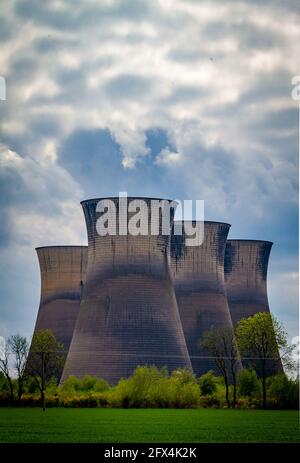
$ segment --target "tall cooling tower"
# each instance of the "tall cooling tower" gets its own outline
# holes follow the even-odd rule
[[[268,241],[246,240],[227,240],[225,256],[225,279],[228,299],[232,320],[235,327],[241,318],[252,316],[258,312],[269,312],[269,307],[267,293],[267,271],[270,252],[273,243]]]
[[[119,231],[119,225],[124,226],[124,221],[117,216],[117,235],[100,236],[96,229],[96,223],[101,214],[95,210],[100,199],[93,199],[82,202],[88,232],[88,261],[87,278],[79,315],[62,377],[63,382],[70,374],[81,378],[85,373],[104,378],[113,385],[122,377],[128,377],[138,365],[155,365],[159,367],[165,366],[170,370],[183,367],[191,368],[190,362],[183,333],[170,272],[170,229],[166,236],[159,232],[157,236],[150,235],[149,228],[144,236],[122,235]],[[128,204],[135,200],[140,205],[141,211],[151,221],[150,198],[128,198]],[[107,198],[112,200],[119,214],[119,198]],[[128,213],[128,222],[134,214]],[[174,212],[173,207],[171,213],[172,225]]]
[[[36,249],[39,261],[41,278],[41,293],[39,309],[34,332],[35,333],[40,330],[50,329],[53,333],[58,341],[63,344],[66,352],[68,351],[71,341],[76,321],[78,315],[82,290],[85,281],[87,262],[87,246],[51,246],[49,247],[41,247]]]
[[[172,260],[172,267],[176,296],[185,337],[194,373],[198,377],[210,370],[218,371],[213,359],[209,357],[209,353],[199,345],[204,333],[211,328],[225,327],[232,328],[232,324],[226,294],[224,279],[224,256],[227,236],[230,228],[229,224],[216,222],[204,221],[204,240],[202,244],[197,246],[187,246],[185,232],[181,235],[173,235],[171,248]],[[195,225],[195,221],[189,223]]]
[[[240,319],[249,317],[259,312],[270,312],[267,293],[267,273],[269,257],[273,242],[268,241],[250,240],[228,240],[226,247],[225,260],[225,278],[228,301],[233,325],[236,326]],[[281,366],[270,369],[274,372],[281,371]],[[244,366],[249,366],[249,361],[242,359]]]

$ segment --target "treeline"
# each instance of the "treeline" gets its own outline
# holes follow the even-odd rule
[[[217,376],[211,371],[197,379],[189,370],[176,370],[169,375],[166,369],[159,369],[153,366],[141,366],[136,369],[133,375],[126,379],[121,379],[117,385],[112,387],[105,380],[87,375],[80,380],[73,376],[69,377],[63,384],[58,386],[54,377],[48,384],[45,391],[45,402],[47,407],[103,407],[136,408],[195,408],[204,407],[223,408],[228,406],[226,398],[226,390],[223,377]],[[299,409],[299,380],[289,379],[284,373],[267,378],[267,402],[268,408],[279,409]],[[254,370],[244,369],[237,375],[237,396],[235,408],[260,408],[262,404],[262,385]],[[22,397],[18,400],[18,383],[16,379],[12,380],[15,397],[15,401],[11,402],[10,388],[4,375],[0,373],[0,405],[5,406],[13,405],[26,406],[40,406],[41,402],[39,390],[35,381],[29,377],[24,380]],[[229,385],[229,397],[232,404],[233,386]]]
[[[241,319],[235,331],[227,328],[210,328],[199,341],[199,351],[204,348],[204,354],[212,357],[218,377],[211,371],[197,379],[190,370],[175,370],[170,375],[166,369],[159,369],[154,366],[139,366],[129,378],[121,379],[117,385],[111,386],[103,379],[86,375],[81,380],[71,376],[62,384],[58,385],[65,361],[66,352],[50,330],[42,330],[35,333],[30,346],[25,338],[19,335],[10,336],[0,354],[0,405],[42,405],[44,410],[46,406],[80,407],[150,407],[185,408],[202,407],[255,408],[298,408],[299,398],[299,380],[289,379],[283,371],[283,365],[286,371],[295,369],[296,365],[292,358],[293,346],[289,346],[286,334],[281,324],[269,314],[260,312],[249,318]],[[245,368],[241,369],[241,360]]]

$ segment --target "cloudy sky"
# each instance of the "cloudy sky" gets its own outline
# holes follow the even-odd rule
[[[300,5],[298,0],[273,1],[127,0],[1,0],[0,25],[0,74],[6,78],[8,100],[0,102],[0,214],[0,264],[1,268],[0,335],[5,336],[18,332],[31,337],[39,302],[40,281],[35,246],[58,244],[86,244],[84,219],[79,202],[89,197],[115,195],[121,190],[133,195],[143,195],[205,200],[205,219],[231,222],[230,238],[270,239],[274,244],[270,261],[268,283],[271,309],[286,326],[290,339],[298,333],[297,287],[298,191],[298,105],[291,97],[291,78],[299,73]]]

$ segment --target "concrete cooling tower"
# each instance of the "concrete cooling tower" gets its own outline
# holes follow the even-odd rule
[[[58,341],[64,345],[65,351],[68,351],[71,341],[75,325],[79,310],[81,295],[85,281],[87,262],[87,246],[51,246],[49,247],[41,247],[36,249],[39,261],[41,278],[41,293],[39,309],[34,332],[35,333],[40,330],[50,329],[53,333]]]
[[[269,312],[269,307],[267,293],[267,271],[270,252],[273,243],[268,241],[246,240],[227,240],[225,256],[225,278],[227,294],[232,320],[235,327],[241,318],[252,316],[258,312]]]
[[[119,218],[120,204],[119,198],[107,198],[113,201],[117,214],[115,235],[100,236],[96,228],[98,219],[104,214],[96,211],[99,199],[93,199],[82,202],[88,232],[88,259],[87,278],[78,319],[62,377],[62,382],[70,375],[81,377],[85,374],[95,375],[115,384],[120,378],[130,376],[138,365],[155,365],[159,367],[166,366],[170,371],[182,367],[191,367],[180,319],[170,272],[170,226],[167,235],[162,234],[161,226],[158,235],[151,235],[148,227],[145,235],[124,235],[121,231],[129,222],[135,214],[130,212],[127,218]],[[151,221],[151,198],[128,198],[129,205],[137,204],[142,215]],[[171,226],[173,221],[174,211],[171,207]]]
[[[269,257],[273,242],[254,240],[228,240],[226,247],[225,258],[225,278],[228,302],[233,323],[235,327],[241,318],[249,317],[259,312],[270,312],[267,293],[267,273]],[[247,360],[242,359],[244,366],[249,366]],[[279,367],[280,372],[282,367]]]
[[[198,377],[210,370],[218,371],[215,363],[207,351],[199,347],[199,343],[205,332],[211,328],[223,327],[232,328],[232,324],[227,300],[224,279],[224,259],[226,240],[230,228],[230,224],[206,221],[204,225],[204,240],[202,244],[197,246],[187,246],[185,232],[181,235],[173,235],[171,248],[172,262],[172,270],[178,306],[187,345],[194,373]],[[189,223],[195,225],[195,221]]]

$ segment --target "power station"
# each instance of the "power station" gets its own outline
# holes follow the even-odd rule
[[[267,291],[267,276],[269,257],[273,243],[268,241],[256,240],[228,240],[226,245],[225,258],[225,277],[227,296],[232,322],[235,327],[242,318],[246,318],[254,315],[259,312],[265,312],[270,313]],[[242,360],[244,368],[258,364],[253,359],[244,359]],[[282,367],[278,366],[278,362],[270,368],[269,374],[273,374],[282,371]]]
[[[102,378],[115,385],[120,379],[130,376],[138,365],[153,365],[167,368],[169,372],[179,368],[191,369],[197,377],[210,370],[216,371],[214,359],[200,346],[204,333],[210,329],[219,327],[233,329],[240,319],[262,311],[269,312],[266,281],[268,261],[272,243],[266,241],[244,240],[227,240],[230,225],[226,223],[204,221],[204,242],[191,246],[185,226],[196,226],[196,221],[174,222],[176,202],[150,198],[126,197],[128,208],[124,214],[123,201],[121,197],[83,200],[82,205],[87,228],[88,246],[53,246],[37,248],[41,277],[41,298],[34,332],[44,329],[50,329],[58,341],[64,345],[66,359],[60,379],[61,383],[71,375],[81,378],[86,374]],[[164,207],[169,213],[169,222],[165,223],[163,218]],[[157,210],[152,207],[155,201],[160,202]],[[243,358],[243,366],[250,365]],[[276,373],[279,369],[274,367],[271,373]],[[177,235],[179,227],[183,232]]]
[[[85,282],[87,263],[87,246],[50,246],[48,247],[41,247],[36,249],[39,261],[41,281],[41,288],[40,303],[34,333],[40,330],[50,329],[58,341],[63,344],[66,353],[69,348],[73,334],[79,310],[83,287]]]
[[[148,221],[148,228],[145,235],[121,235],[121,228],[126,228],[134,214],[129,212],[127,219],[117,215],[116,224],[116,235],[100,236],[97,232],[97,221],[102,214],[96,211],[99,199],[86,200],[82,204],[86,221],[88,240],[88,259],[87,276],[80,309],[73,337],[63,372],[62,381],[70,375],[82,377],[85,373],[103,378],[112,384],[132,374],[138,365],[155,365],[159,367],[167,367],[169,371],[180,368],[191,368],[190,361],[180,319],[170,272],[170,230],[168,235],[163,235],[160,223],[158,235],[150,234],[150,225],[152,218],[151,198],[128,198],[128,210],[133,203]],[[119,213],[119,198],[109,198],[112,202]],[[172,227],[174,212],[171,208],[171,217],[170,228]]]
[[[216,366],[214,361],[200,344],[202,338],[205,332],[212,328],[222,327],[232,329],[232,323],[228,306],[224,278],[224,256],[227,237],[231,225],[225,223],[204,221],[204,238],[203,243],[196,246],[186,246],[186,234],[183,226],[183,233],[178,235],[173,234],[171,250],[172,258],[172,270],[177,301],[184,333],[194,373],[198,377],[210,370],[216,370]],[[196,222],[190,222],[189,225],[196,226]],[[176,223],[177,227],[181,225]]]
[[[269,306],[267,292],[267,273],[269,257],[273,243],[268,241],[248,240],[228,240],[226,245],[225,260],[225,276],[227,296],[232,320],[235,327],[241,318],[249,317],[258,312],[269,312]]]

